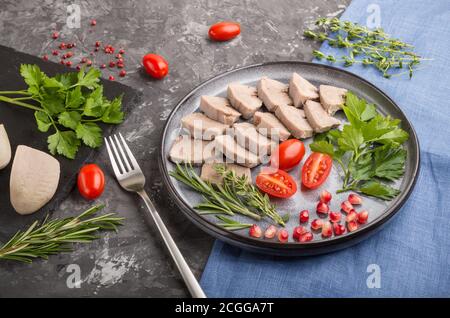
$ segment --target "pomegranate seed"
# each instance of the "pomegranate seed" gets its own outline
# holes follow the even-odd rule
[[[115,65],[116,65],[114,61],[110,61],[109,63],[109,67],[115,67]]]
[[[325,203],[329,203],[331,201],[332,197],[331,193],[325,190],[323,190],[320,195],[320,201]]]
[[[327,221],[323,223],[322,228],[322,236],[325,237],[331,237],[333,232],[332,231],[332,226],[330,222]]]
[[[65,46],[69,49],[73,48],[73,44],[71,43],[69,43]]]
[[[63,54],[61,57],[62,59],[66,59],[67,58],[66,54]]]
[[[334,233],[336,236],[344,234],[346,230],[345,226],[341,224],[335,223],[333,225],[333,229]]]
[[[92,65],[92,61],[91,60],[87,60],[86,64],[88,65],[86,66],[91,66]]]
[[[60,64],[65,65],[65,62],[62,58],[60,61]]]
[[[59,33],[57,32],[53,32],[52,35],[53,40],[54,39],[58,39],[59,35]]]
[[[300,238],[300,242],[307,242],[312,240],[313,238],[313,234],[310,232],[305,232]]]
[[[270,225],[265,231],[264,236],[265,238],[270,239],[271,239],[276,235],[277,229],[274,225]]]
[[[368,211],[364,210],[360,212],[357,215],[357,219],[358,223],[363,224],[365,224],[367,222],[368,218]]]
[[[350,194],[348,197],[348,201],[353,205],[358,205],[362,204],[362,198],[356,194]]]
[[[341,203],[341,209],[346,213],[348,213],[355,208],[353,206],[348,200],[345,201]]]
[[[61,50],[66,49],[66,44],[63,42],[62,41],[59,45],[59,47]]]
[[[123,68],[124,66],[124,64],[123,63],[119,63],[118,61],[117,66],[119,68]]]
[[[91,20],[90,24],[92,25],[90,26],[96,26],[97,23],[95,19]]]
[[[260,238],[262,234],[262,230],[261,229],[258,225],[254,224],[250,227],[249,231],[249,235],[256,238]]]
[[[121,54],[125,54],[125,50],[124,49],[120,49],[119,52]]]
[[[307,232],[306,228],[302,226],[298,226],[294,228],[293,233],[293,238],[298,241],[299,241],[302,235]]]
[[[353,232],[353,231],[357,230],[358,226],[358,225],[356,221],[352,221],[347,223],[347,227],[349,232]]]
[[[66,53],[66,57],[69,58],[71,58],[73,56],[73,52],[70,51]]]
[[[307,210],[302,210],[299,215],[299,219],[300,223],[304,223],[308,222],[309,218],[309,211]]]
[[[52,53],[52,55],[56,56],[59,55],[59,51],[57,50],[53,50]]]
[[[120,54],[116,54],[116,59],[122,59],[122,55],[119,53]]]
[[[74,49],[76,47],[76,43],[73,43],[71,44]]]
[[[319,201],[316,208],[316,212],[319,214],[325,214],[325,215],[329,213],[329,206],[325,203],[320,201],[320,203]]]
[[[83,57],[80,62],[81,63],[86,63],[87,62],[87,58],[85,57]]]
[[[323,225],[323,221],[320,219],[316,219],[311,222],[311,228],[314,230],[319,230],[322,226]]]
[[[67,61],[65,64],[66,66],[71,67],[72,66],[72,62],[71,61]]]
[[[106,69],[106,64],[101,64],[100,68],[104,69],[105,67]]]
[[[78,64],[76,67],[76,71],[77,69],[78,71],[82,69],[81,68]]]
[[[329,214],[329,218],[331,222],[336,223],[340,222],[342,214],[339,212],[330,212]]]
[[[288,231],[285,229],[280,229],[277,236],[279,241],[283,243],[288,241],[289,235]]]
[[[125,70],[121,70],[119,73],[120,78],[121,77],[125,77],[126,75],[126,71]]]
[[[352,210],[351,212],[347,214],[346,218],[346,222],[351,222],[356,220],[358,216],[355,210]]]
[[[109,80],[114,81],[115,79],[116,78],[112,75],[110,75],[109,78]]]
[[[48,55],[43,55],[42,59],[45,61],[48,61]]]
[[[117,63],[124,63],[124,62],[123,58],[119,58],[117,61]]]
[[[100,41],[96,41],[95,44],[96,47],[100,47],[101,46],[101,42]]]

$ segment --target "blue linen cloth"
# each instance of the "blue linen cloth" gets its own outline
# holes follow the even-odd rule
[[[285,258],[254,254],[226,244],[216,241],[200,282],[209,297],[450,297],[450,59],[450,4],[448,0],[433,1],[413,0],[403,1],[375,0],[354,0],[341,18],[365,25],[369,6],[377,5],[380,10],[381,26],[388,33],[414,45],[417,53],[434,60],[421,63],[411,81],[407,76],[384,79],[377,70],[356,65],[346,69],[363,77],[382,89],[395,100],[411,121],[417,132],[421,148],[421,171],[415,188],[408,201],[391,222],[381,231],[358,245],[330,254],[304,258]],[[367,280],[372,281],[373,267],[380,270],[379,288],[368,288]],[[324,44],[322,52],[342,55],[339,51]]]

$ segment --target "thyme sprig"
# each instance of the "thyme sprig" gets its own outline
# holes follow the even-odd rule
[[[319,18],[316,22],[317,30],[308,29],[304,31],[304,36],[320,42],[328,41],[329,46],[345,49],[348,54],[338,57],[331,54],[326,54],[318,50],[313,51],[313,56],[319,59],[324,59],[332,63],[341,62],[347,67],[358,63],[367,66],[372,66],[379,70],[385,78],[389,78],[394,75],[396,70],[405,68],[411,79],[416,66],[423,60],[428,60],[413,52],[413,46],[398,39],[392,37],[380,28],[372,30],[368,28],[349,21],[342,21],[338,18]]]
[[[71,251],[70,243],[89,243],[99,238],[95,233],[102,230],[113,231],[117,231],[117,227],[121,225],[123,218],[115,217],[115,213],[110,213],[95,217],[90,217],[105,206],[97,205],[87,210],[78,216],[61,219],[48,220],[48,215],[42,223],[35,221],[27,230],[17,232],[9,241],[0,248],[0,260],[10,260],[31,263],[33,259],[40,258],[46,259],[51,255]]]

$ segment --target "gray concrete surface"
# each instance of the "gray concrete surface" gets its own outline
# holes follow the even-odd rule
[[[120,129],[134,149],[148,179],[147,189],[196,276],[200,277],[214,240],[191,224],[171,201],[162,183],[157,164],[157,158],[161,131],[170,112],[181,98],[198,84],[215,75],[234,68],[255,63],[282,60],[312,60],[311,52],[317,45],[302,38],[302,30],[320,16],[336,16],[343,12],[349,0],[313,1],[262,0],[178,1],[174,0],[72,1],[50,0],[41,1],[19,0],[1,0],[0,5],[0,43],[18,50],[37,55],[47,54],[52,46],[50,34],[55,29],[60,30],[66,40],[90,46],[98,39],[126,49],[126,67],[128,74],[121,82],[141,90],[144,95],[143,103],[130,114]],[[136,196],[123,192],[113,179],[110,170],[106,168],[108,181],[105,192],[101,199],[107,206],[107,211],[116,211],[127,219],[119,234],[108,234],[91,245],[75,245],[75,252],[51,257],[48,261],[39,260],[31,265],[0,262],[0,297],[87,297],[91,296],[120,297],[187,297],[188,293],[156,232],[146,225],[142,216],[143,203]],[[151,80],[141,71],[140,62],[143,54],[155,52],[164,56],[170,62],[170,75],[162,81]],[[223,19],[241,22],[243,35],[227,43],[213,43],[207,39],[208,26]],[[67,216],[79,213],[89,205],[74,191],[54,215]],[[81,9],[81,29],[69,29],[66,24],[67,8],[71,4],[78,4]],[[81,269],[80,288],[69,288],[72,277],[69,272],[73,263]],[[108,168],[106,152],[102,150],[98,163]],[[97,19],[97,27],[88,26],[91,19]],[[74,53],[81,54],[79,47]]]

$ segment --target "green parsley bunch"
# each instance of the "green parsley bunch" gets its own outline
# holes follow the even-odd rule
[[[57,153],[70,159],[74,159],[81,143],[92,148],[99,148],[102,144],[102,128],[96,123],[118,124],[122,122],[124,117],[122,110],[122,96],[117,97],[110,101],[103,94],[103,86],[99,84],[101,72],[93,67],[86,72],[84,67],[78,72],[69,72],[50,77],[43,73],[37,65],[29,65],[23,64],[20,68],[20,73],[28,86],[27,90],[13,91],[0,91],[0,100],[12,104],[34,110],[38,131],[47,132],[51,129],[55,132],[47,138],[49,150],[53,155]],[[17,95],[21,97],[11,97],[7,95]]]
[[[388,184],[398,179],[404,174],[407,151],[401,145],[409,138],[409,134],[399,127],[400,120],[379,114],[374,104],[368,104],[364,99],[360,99],[349,91],[346,96],[346,102],[343,109],[349,123],[343,126],[342,130],[333,130],[317,135],[310,147],[312,151],[328,154],[338,163],[343,172],[343,187],[337,192],[354,191],[385,200],[390,200],[399,194],[399,190]]]

